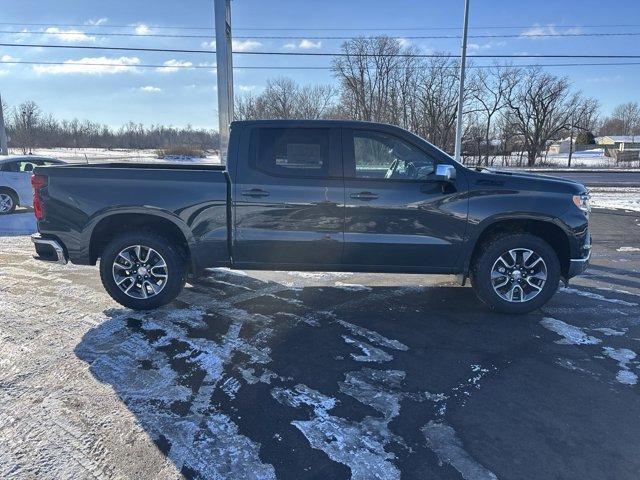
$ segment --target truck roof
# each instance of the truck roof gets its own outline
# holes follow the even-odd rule
[[[284,119],[272,119],[270,120],[247,120],[235,121],[231,123],[232,127],[236,125],[255,125],[279,127],[287,127],[291,128],[300,127],[343,127],[352,128],[383,127],[403,130],[395,125],[373,122],[364,121],[346,120],[320,119],[316,120]]]

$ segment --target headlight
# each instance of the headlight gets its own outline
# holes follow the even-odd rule
[[[573,203],[581,210],[587,214],[589,214],[591,210],[590,201],[590,194],[586,193],[579,195],[575,195],[571,198],[573,198]]]

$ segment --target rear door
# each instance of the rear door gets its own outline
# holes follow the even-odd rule
[[[437,182],[434,178],[436,165],[440,163],[456,164],[450,158],[435,149],[430,153],[417,142],[388,131],[345,129],[343,134],[345,179],[345,238],[344,263],[359,266],[379,266],[381,270],[398,268],[403,270],[453,267],[460,252],[466,227],[468,204],[466,182],[462,169],[458,168],[456,181],[452,183]]]
[[[245,141],[241,144],[237,162],[236,181],[234,185],[235,212],[233,253],[235,264],[268,264],[274,266],[315,266],[323,267],[341,264],[344,229],[344,185],[342,175],[341,140],[339,128],[308,128],[304,127],[284,128],[254,126],[243,133]],[[244,151],[241,145],[249,145]]]

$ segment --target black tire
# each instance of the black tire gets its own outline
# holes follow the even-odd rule
[[[0,194],[7,196],[11,204],[8,210],[4,210],[0,209],[0,215],[5,215],[13,213],[18,205],[18,199],[17,195],[13,191],[6,189],[0,189]]]
[[[102,252],[100,263],[100,275],[103,286],[109,295],[118,303],[134,310],[147,310],[154,309],[169,303],[177,297],[184,286],[186,279],[186,260],[178,247],[169,239],[157,233],[143,231],[138,233],[127,233],[119,235],[109,242]],[[161,255],[167,265],[167,276],[166,283],[160,292],[149,298],[134,298],[128,295],[117,285],[113,272],[115,259],[121,251],[133,245],[140,245],[152,248]]]
[[[540,308],[554,295],[557,290],[561,275],[561,269],[558,257],[553,248],[544,240],[534,235],[523,233],[519,234],[506,234],[495,237],[482,245],[480,251],[471,267],[470,276],[474,290],[479,299],[492,309],[502,313],[517,314],[524,314]],[[510,250],[520,248],[529,249],[541,257],[546,265],[546,280],[541,290],[531,300],[514,302],[504,299],[494,290],[491,276],[492,268],[499,257]]]

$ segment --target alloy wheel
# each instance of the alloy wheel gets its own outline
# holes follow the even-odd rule
[[[496,294],[501,298],[509,302],[526,302],[532,300],[542,291],[547,279],[547,266],[543,258],[533,250],[525,248],[515,248],[503,253],[494,263],[491,272],[491,283]]]
[[[0,193],[0,213],[6,213],[12,210],[13,206],[13,200],[12,196],[6,193]]]
[[[131,245],[120,251],[113,262],[113,279],[120,290],[130,297],[137,299],[146,299],[154,297],[160,293],[166,286],[169,272],[166,261],[159,252],[150,247],[143,245]]]

